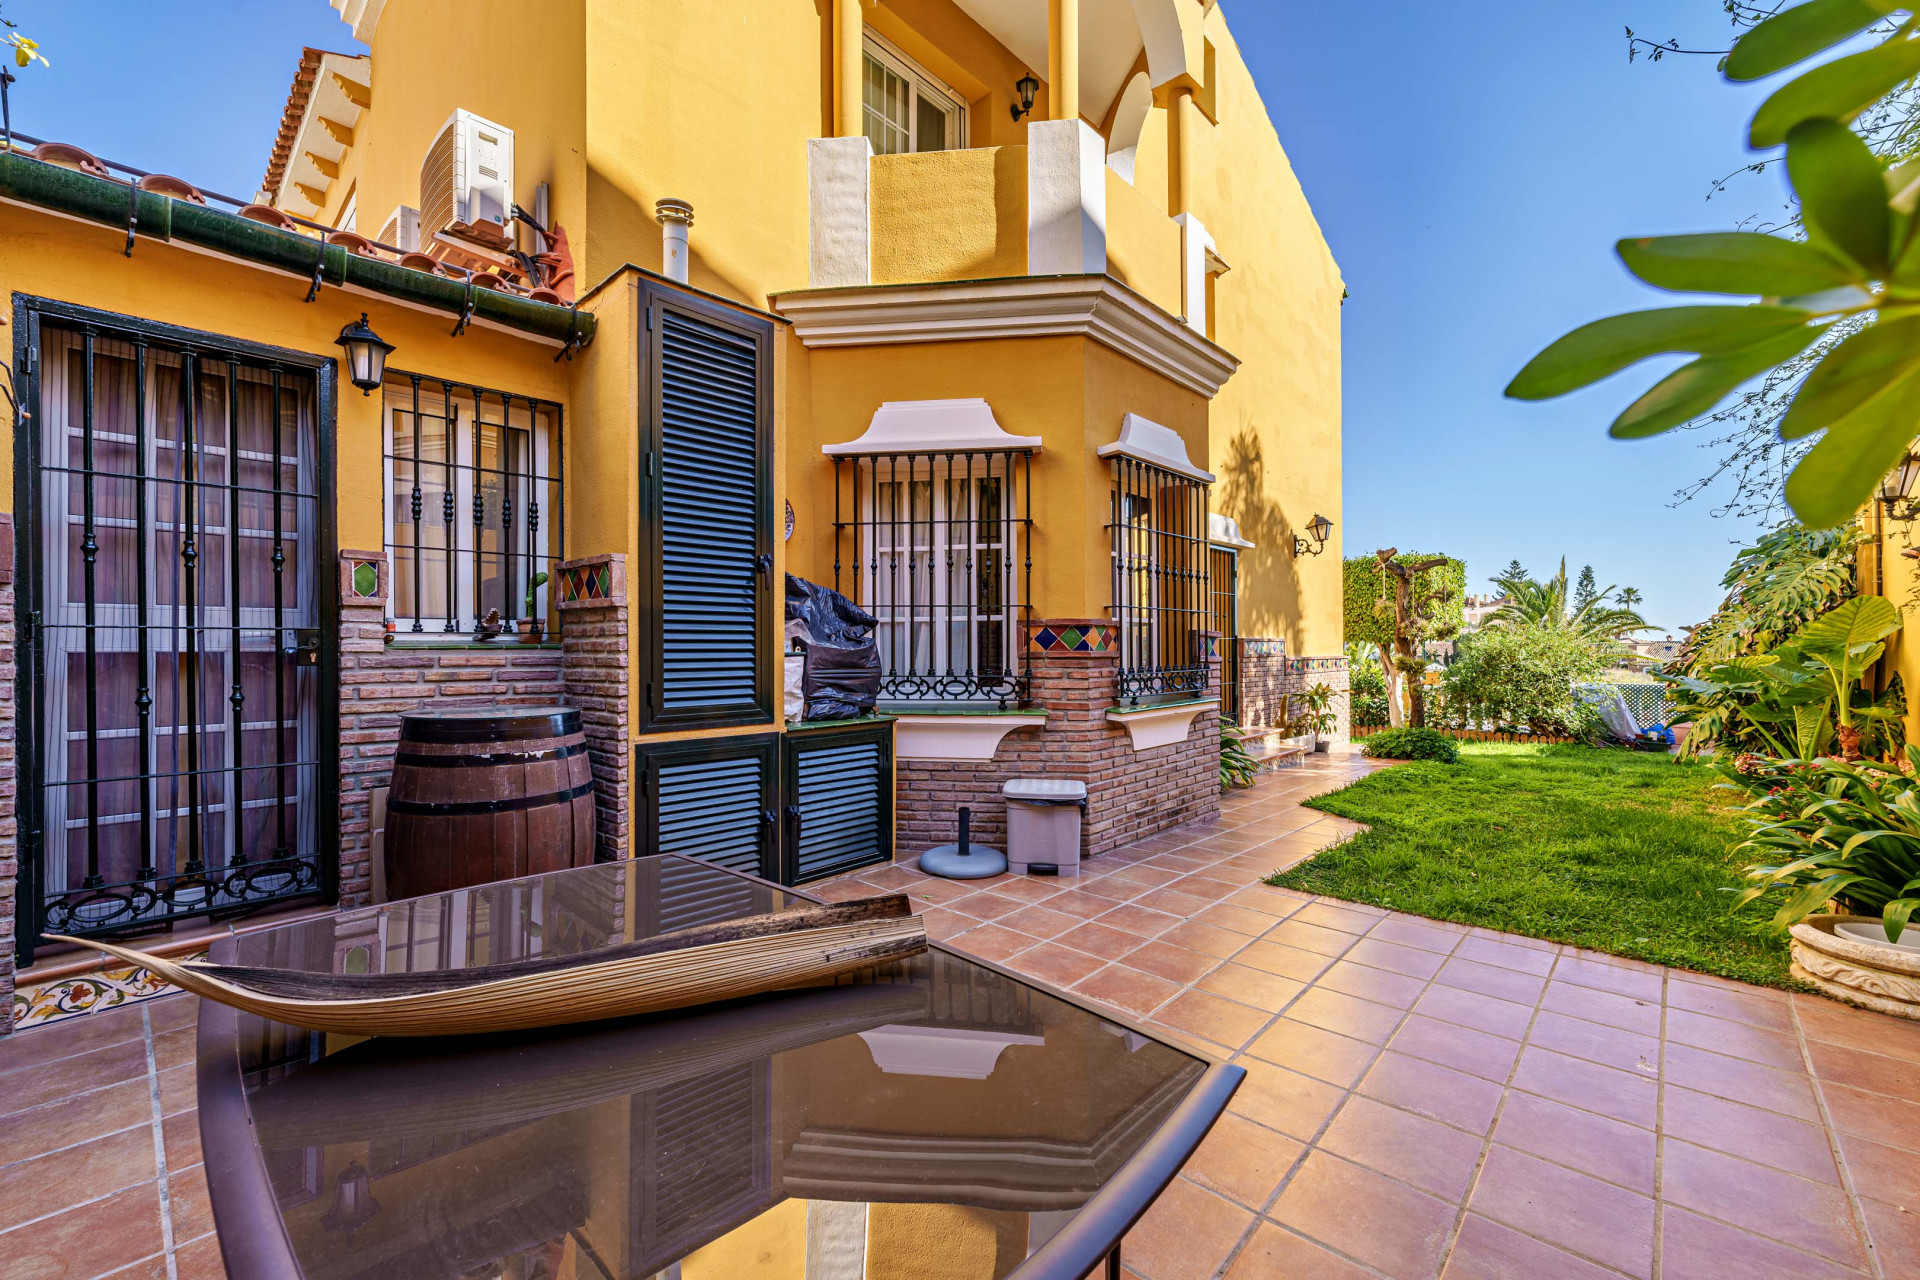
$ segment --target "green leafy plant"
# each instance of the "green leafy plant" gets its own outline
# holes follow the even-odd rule
[[[1505,600],[1488,615],[1487,622],[1493,626],[1526,626],[1570,632],[1587,641],[1614,641],[1638,631],[1652,629],[1638,613],[1616,598],[1617,587],[1598,588],[1592,578],[1591,566],[1582,571],[1580,588],[1570,591],[1566,562],[1563,556],[1557,573],[1542,583],[1523,572],[1506,572],[1492,580]]]
[[[1836,901],[1847,913],[1881,917],[1889,943],[1898,941],[1920,899],[1920,795],[1909,771],[1920,764],[1920,749],[1909,746],[1905,754],[1906,771],[1870,762],[1823,761],[1770,761],[1743,755],[1722,771],[1732,785],[1753,795],[1744,812],[1751,833],[1735,850],[1757,859],[1744,872],[1748,885],[1734,900],[1736,911],[1761,898],[1782,898],[1773,923],[1783,929]]]
[[[1355,728],[1368,728],[1388,725],[1389,721],[1384,676],[1376,658],[1356,657],[1353,651],[1361,646],[1348,645],[1349,661],[1349,706],[1351,722]]]
[[[1749,126],[1749,144],[1759,150],[1785,145],[1786,172],[1799,202],[1804,241],[1755,232],[1724,232],[1621,240],[1616,248],[1630,271],[1658,289],[1758,298],[1747,305],[1696,305],[1641,311],[1594,322],[1563,336],[1527,363],[1506,390],[1515,399],[1547,399],[1584,387],[1652,356],[1679,353],[1696,356],[1633,401],[1609,428],[1617,439],[1655,435],[1703,416],[1746,382],[1798,357],[1837,323],[1854,329],[1810,366],[1779,426],[1781,438],[1794,442],[1825,433],[1800,459],[1785,483],[1786,500],[1806,526],[1828,529],[1849,519],[1909,447],[1920,419],[1914,409],[1920,383],[1920,159],[1889,168],[1848,125],[1890,92],[1920,74],[1920,15],[1914,15],[1871,49],[1827,62],[1786,83],[1762,103]],[[1900,7],[1880,0],[1812,0],[1770,18],[1743,34],[1727,58],[1725,73],[1735,81],[1759,79],[1804,61],[1870,28]]]
[[[1574,684],[1597,679],[1607,665],[1602,646],[1577,631],[1536,624],[1491,627],[1462,638],[1442,679],[1443,703],[1464,726],[1491,728],[1523,728],[1535,733],[1583,737],[1593,719],[1573,693]]]
[[[1419,652],[1427,641],[1450,638],[1464,625],[1465,564],[1450,557],[1398,552],[1390,548],[1344,561],[1345,615],[1344,642],[1372,644],[1382,670],[1389,723],[1400,722],[1403,694],[1406,718],[1417,724],[1424,721],[1424,692],[1417,683],[1424,665]]]
[[[1259,763],[1244,747],[1245,734],[1230,718],[1222,717],[1220,724],[1220,785],[1223,792],[1251,785],[1259,774]]]
[[[1363,744],[1362,753],[1370,757],[1409,760],[1429,760],[1450,764],[1457,762],[1459,755],[1458,745],[1451,737],[1432,729],[1415,727],[1388,728],[1367,738]]]
[[[1794,643],[1795,657],[1813,673],[1814,682],[1830,702],[1836,720],[1835,729],[1844,760],[1861,759],[1861,745],[1858,719],[1885,714],[1879,707],[1856,708],[1853,693],[1886,649],[1886,639],[1903,627],[1898,609],[1883,596],[1857,596],[1804,626]]]
[[[1307,688],[1299,696],[1306,709],[1299,719],[1303,732],[1323,736],[1333,733],[1338,728],[1338,715],[1332,708],[1336,693],[1329,684],[1321,682]]]
[[[544,571],[537,571],[530,577],[527,588],[525,604],[527,613],[530,617],[534,613],[537,590],[549,581],[549,575]]]

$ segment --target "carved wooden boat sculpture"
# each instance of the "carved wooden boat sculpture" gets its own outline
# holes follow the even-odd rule
[[[841,904],[728,920],[574,955],[538,957],[483,966],[415,973],[335,974],[173,961],[107,942],[62,938],[147,968],[159,977],[197,995],[256,1015],[308,1029],[359,1035],[434,1036],[531,1029],[686,1007],[808,984],[924,952],[925,930],[904,895],[888,895]]]

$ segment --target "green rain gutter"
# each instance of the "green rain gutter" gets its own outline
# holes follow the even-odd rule
[[[352,253],[345,248],[243,218],[234,213],[148,191],[32,159],[18,153],[0,152],[0,199],[9,199],[120,229],[131,227],[136,235],[165,242],[177,241],[309,279],[337,286],[351,285],[399,300],[489,322],[577,348],[591,342],[596,323],[593,314],[541,302]]]

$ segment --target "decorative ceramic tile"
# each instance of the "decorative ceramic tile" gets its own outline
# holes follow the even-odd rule
[[[1095,656],[1116,652],[1118,648],[1118,628],[1111,624],[1048,624],[1037,625],[1029,634],[1029,651],[1042,654]]]
[[[616,605],[625,603],[624,557],[619,555],[603,555],[565,563],[559,568],[559,602],[561,606],[590,606]]]
[[[359,551],[342,551],[340,555],[340,588],[342,604],[354,606],[383,605],[388,597],[388,567],[386,558],[382,553]]]
[[[13,1025],[16,1031],[82,1016],[92,1012],[138,1003],[177,991],[175,987],[157,978],[145,967],[118,965],[101,970],[20,988],[13,996]],[[201,958],[206,954],[205,949],[181,959]]]
[[[1300,658],[1292,660],[1293,671],[1300,674],[1323,671],[1345,671],[1348,667],[1348,659],[1342,655],[1338,657]]]
[[[1257,657],[1285,657],[1286,645],[1284,638],[1244,638],[1240,641],[1244,656]]]

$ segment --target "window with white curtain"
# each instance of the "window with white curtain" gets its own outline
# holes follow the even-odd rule
[[[865,133],[877,155],[946,150],[964,146],[965,106],[961,97],[891,46],[870,33],[866,36],[863,92]]]

